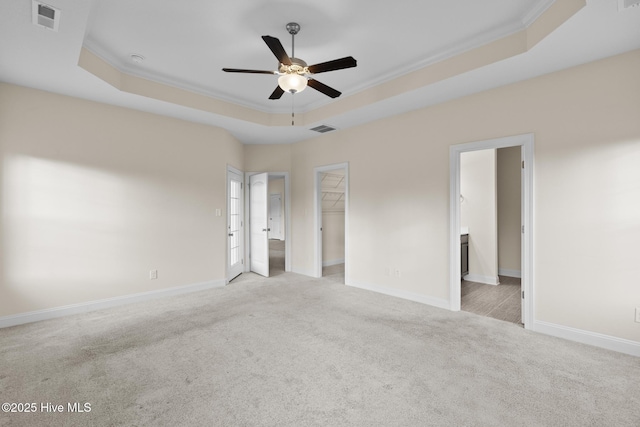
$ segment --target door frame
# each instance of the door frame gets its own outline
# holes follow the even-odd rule
[[[523,182],[521,195],[522,207],[522,224],[523,228],[521,238],[522,258],[521,273],[521,288],[524,293],[523,316],[525,329],[533,329],[535,317],[534,254],[534,246],[533,242],[534,226],[534,133],[525,134],[460,144],[450,146],[450,276],[450,310],[455,311],[460,311],[461,302],[460,239],[460,155],[464,152],[521,146],[524,165]]]
[[[315,230],[314,235],[315,242],[314,267],[314,277],[318,278],[322,277],[322,205],[322,193],[320,176],[322,173],[344,169],[345,173],[345,284],[350,284],[349,253],[349,198],[349,193],[350,189],[349,180],[349,162],[346,162],[316,167],[314,169],[314,226]]]
[[[291,258],[291,209],[290,172],[268,172],[269,178],[284,178],[284,195],[285,201],[284,205],[285,225],[285,272],[290,272],[292,263]],[[245,237],[245,259],[248,261],[244,263],[246,273],[250,271],[250,230],[244,233]],[[249,197],[250,188],[247,187],[244,192],[246,210],[244,210],[245,220],[245,224],[250,224]],[[245,182],[249,182],[249,176],[264,172],[259,171],[257,172],[245,172]]]
[[[228,284],[232,278],[230,278],[229,259],[229,251],[230,247],[228,235],[229,228],[229,216],[230,206],[229,201],[230,197],[229,190],[229,172],[239,175],[241,179],[241,186],[242,200],[240,204],[240,209],[241,211],[240,216],[242,221],[245,222],[244,211],[245,211],[244,206],[245,174],[240,170],[230,165],[227,165],[226,184],[226,217],[225,234],[227,237],[227,247],[225,256],[226,262],[226,283]],[[241,274],[246,271],[244,265],[245,254],[244,247],[244,243],[245,239],[244,234],[244,223],[241,222],[240,231],[241,235],[239,239],[240,247],[241,261],[243,265]]]

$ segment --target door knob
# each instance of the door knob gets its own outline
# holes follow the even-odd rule
[[[233,237],[233,233],[229,233],[228,235],[229,237]]]

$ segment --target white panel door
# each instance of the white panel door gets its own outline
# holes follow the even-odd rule
[[[521,148],[521,187],[520,191],[521,207],[521,232],[520,236],[521,248],[521,273],[526,273],[524,266],[526,266],[524,240],[524,224],[525,206],[524,202],[525,198],[525,181],[524,170],[525,148],[524,144]],[[525,300],[526,296],[524,290],[524,285],[525,275],[521,274],[521,324],[525,324],[525,314],[526,307]]]
[[[270,194],[270,203],[269,226],[270,230],[269,234],[269,238],[282,240],[281,219],[281,210],[282,198],[281,194]]]
[[[269,277],[269,254],[268,231],[268,173],[262,173],[250,176],[250,243],[251,255],[250,270],[265,277]]]
[[[227,280],[230,281],[239,275],[243,272],[243,252],[242,247],[243,235],[242,230],[243,222],[242,215],[243,193],[242,176],[234,171],[228,170],[227,179],[227,192],[228,196],[227,207],[228,241],[228,251],[227,258],[228,262],[227,269]]]

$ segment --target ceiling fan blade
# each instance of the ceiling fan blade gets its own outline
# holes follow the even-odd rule
[[[278,74],[275,71],[259,70],[237,69],[233,68],[223,68],[222,70],[226,72],[239,73],[261,74],[272,74],[270,75]]]
[[[355,67],[357,66],[357,62],[352,56],[342,58],[313,65],[308,67],[310,73],[314,74],[342,69]]]
[[[328,96],[332,98],[338,98],[342,93],[314,79],[309,79],[307,84],[311,87]]]
[[[292,65],[291,59],[287,54],[279,39],[269,36],[262,36],[262,38],[268,46],[279,61],[281,63],[285,65]]]
[[[285,92],[280,86],[277,86],[276,88],[270,96],[269,99],[274,100],[280,99]]]

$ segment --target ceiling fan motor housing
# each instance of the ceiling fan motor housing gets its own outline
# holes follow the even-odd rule
[[[305,75],[310,74],[307,63],[299,58],[291,58],[291,65],[286,65],[281,63],[279,67],[279,72],[283,74],[294,74]]]

